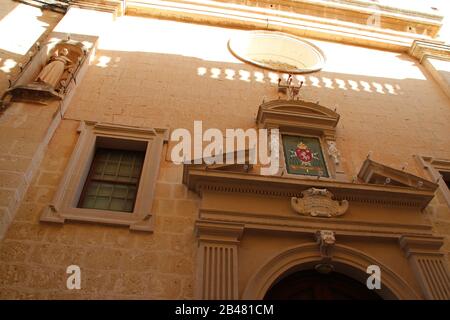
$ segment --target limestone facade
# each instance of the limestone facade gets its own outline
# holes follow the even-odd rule
[[[278,27],[269,29],[303,36],[323,51],[327,59],[322,71],[295,76],[302,84],[300,99],[324,107],[339,115],[333,126],[320,129],[326,151],[330,141],[339,153],[339,161],[326,153],[327,162],[334,174],[327,180],[277,175],[269,178],[258,174],[259,166],[209,169],[202,165],[178,165],[171,162],[170,153],[176,143],[165,137],[153,157],[158,163],[153,166],[155,177],[146,210],[151,213],[151,227],[141,230],[105,221],[44,218],[60,194],[81,136],[80,125],[92,123],[145,130],[186,128],[192,132],[194,120],[202,120],[204,129],[255,128],[267,125],[259,120],[260,106],[269,101],[283,101],[286,97],[277,91],[278,79],[284,75],[241,62],[228,51],[227,42],[230,37],[261,26],[254,6],[238,9],[231,7],[246,1],[212,1],[211,10],[241,10],[247,22],[230,22],[226,17],[191,14],[187,6],[184,11],[157,8],[150,0],[145,7],[131,1],[127,10],[120,1],[79,1],[64,15],[42,11],[42,18],[50,20],[42,44],[55,39],[89,43],[86,58],[64,96],[45,104],[13,99],[2,111],[0,118],[0,299],[260,299],[276,280],[293,270],[309,269],[324,259],[330,259],[336,270],[365,283],[365,268],[371,264],[380,264],[385,285],[379,295],[388,299],[449,299],[450,207],[446,186],[435,171],[450,169],[450,103],[448,73],[450,63],[448,46],[433,39],[439,29],[439,19],[432,15],[396,16],[391,13],[380,31],[363,30],[351,41],[343,25],[322,21],[328,28],[325,35],[303,25],[295,9],[289,23],[278,20]],[[326,217],[297,214],[291,206],[291,200],[310,188],[327,189],[336,201],[349,205],[343,214]],[[73,264],[81,266],[81,290],[68,290],[66,286],[66,267]],[[333,231],[335,239],[325,257],[315,237],[319,231]],[[367,14],[345,8],[332,11],[356,25],[367,19]],[[416,35],[402,29],[410,18],[418,28],[429,28],[428,35]],[[297,122],[280,124],[273,119],[270,125],[281,128],[304,128]],[[0,63],[8,59],[26,59],[3,51]],[[316,17],[315,8],[310,4],[304,16]],[[277,10],[288,16],[290,11],[277,5]],[[375,32],[378,38],[370,38],[365,32]],[[192,6],[190,1],[170,1]],[[396,182],[380,184],[380,179]]]

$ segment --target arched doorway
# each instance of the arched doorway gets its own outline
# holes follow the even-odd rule
[[[318,251],[316,243],[309,243],[291,247],[269,258],[255,271],[248,281],[242,293],[241,298],[245,300],[249,300],[264,299],[268,291],[277,283],[289,275],[298,272],[309,270],[314,270],[315,266],[321,263],[321,256]],[[382,282],[381,289],[376,292],[381,298],[389,300],[404,299],[421,299],[420,295],[398,274],[391,269],[386,265],[361,251],[342,245],[336,244],[331,262],[334,268],[336,274],[344,275],[364,285],[368,275],[366,272],[368,265],[376,265],[380,267],[382,271]]]
[[[267,292],[264,298],[266,300],[381,300],[380,296],[372,290],[369,290],[364,284],[341,273],[333,272],[326,274],[319,273],[315,270],[306,270],[296,272],[285,277],[276,282]]]

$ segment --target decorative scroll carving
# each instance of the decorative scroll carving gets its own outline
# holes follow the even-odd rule
[[[300,214],[305,215],[310,215],[314,217],[335,217],[343,215],[347,211],[349,204],[347,200],[338,201],[333,199],[333,194],[325,189],[310,188],[310,189],[303,191],[301,198],[293,197],[291,199],[291,205],[294,210]]]
[[[321,230],[316,232],[316,240],[319,246],[320,251],[322,258],[327,259],[331,259],[332,255],[332,250],[334,246],[336,241],[335,236],[333,231],[327,230]]]

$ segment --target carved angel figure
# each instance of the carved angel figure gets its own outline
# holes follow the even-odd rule
[[[340,161],[340,154],[339,150],[338,150],[335,142],[333,141],[327,141],[328,147],[328,152],[331,158],[332,157],[333,159],[335,164],[338,165]]]
[[[55,88],[58,84],[65,70],[72,66],[72,62],[67,56],[69,52],[67,48],[63,48],[60,52],[58,51],[55,55],[51,57],[48,63],[44,67],[41,71],[37,78],[37,81],[41,81]]]

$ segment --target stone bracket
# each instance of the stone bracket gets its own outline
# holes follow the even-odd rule
[[[315,235],[316,241],[318,243],[320,252],[322,259],[327,260],[331,260],[333,252],[333,249],[336,242],[335,234],[333,231],[327,230],[319,230],[321,231],[317,231]]]

